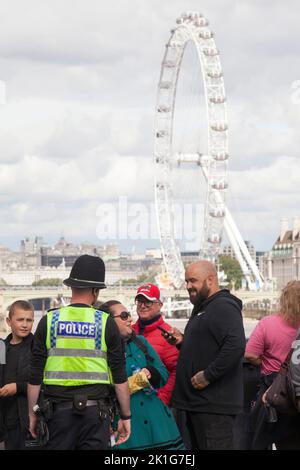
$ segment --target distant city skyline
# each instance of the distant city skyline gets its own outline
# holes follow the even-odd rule
[[[125,254],[129,254],[133,252],[142,254],[147,250],[155,249],[160,249],[160,245],[158,240],[151,240],[152,244],[148,240],[135,244],[130,243],[130,241],[120,241],[116,240],[106,241],[102,243],[98,240],[94,241],[90,240],[77,240],[63,236],[59,236],[56,240],[55,238],[51,241],[43,237],[43,244],[51,247],[55,246],[60,239],[62,237],[66,240],[67,243],[71,243],[77,246],[88,244],[100,247],[110,245],[115,245],[119,247],[120,251]],[[31,237],[24,237],[15,244],[10,244],[8,239],[8,243],[2,243],[0,238],[0,246],[6,247],[14,251],[19,251],[20,249],[21,240],[28,238],[31,242],[37,237],[35,236]],[[230,245],[225,240],[222,245],[223,247]],[[185,251],[197,251],[195,250],[182,250]],[[258,251],[260,250],[256,247],[253,247]],[[248,241],[252,244],[251,240]]]
[[[76,244],[88,243],[100,246],[111,244],[117,244],[125,252],[131,252],[133,248],[137,252],[142,252],[148,249],[154,248],[155,249],[160,248],[160,243],[159,239],[133,240],[119,240],[113,239],[105,240],[101,240],[96,237],[88,239],[88,238],[83,239],[79,237],[75,237],[71,235],[62,234],[52,235],[52,236],[32,234],[26,234],[19,239],[8,237],[0,237],[0,246],[5,246],[13,250],[19,249],[21,240],[27,238],[33,239],[37,236],[41,236],[45,242],[51,246],[55,245],[60,238],[64,237],[68,242]],[[272,247],[280,233],[280,221],[286,217],[281,217],[278,221],[278,230],[274,232],[273,237],[269,236],[271,241],[270,246],[263,242],[262,246],[257,246],[253,240],[249,240],[255,247],[256,251],[266,251],[271,250]],[[288,227],[292,230],[294,218],[288,218]],[[229,244],[224,230],[224,238],[222,244],[224,246]],[[187,251],[195,251],[193,250],[184,250]]]
[[[160,249],[160,244],[159,239],[131,240],[115,240],[117,239],[101,240],[96,237],[93,239],[82,239],[79,237],[66,236],[65,234],[60,234],[56,236],[49,237],[36,234],[31,235],[26,235],[17,240],[10,237],[0,237],[0,246],[4,246],[12,250],[17,251],[20,249],[21,240],[28,238],[33,240],[37,237],[41,237],[44,243],[50,246],[54,246],[62,237],[69,243],[72,243],[78,245],[85,244],[85,243],[97,246],[103,246],[112,244],[116,244],[122,253],[130,253],[133,251],[137,253],[143,253],[148,249]],[[254,247],[256,251],[261,251],[265,252],[271,250],[279,235],[281,230],[281,223],[284,219],[287,229],[292,230],[293,228],[293,221],[298,217],[290,218],[282,217],[278,222],[278,231],[274,235],[273,240],[267,248],[263,248],[255,245],[254,241],[248,240]],[[230,244],[226,237],[225,230],[224,233],[224,238],[222,244],[223,247]],[[197,251],[192,249],[185,249],[181,247],[179,242],[180,251]]]
[[[103,246],[111,244],[115,244],[119,246],[120,250],[121,251],[125,250],[124,253],[128,253],[132,252],[133,247],[137,253],[141,253],[148,249],[156,249],[160,248],[159,241],[152,241],[151,239],[152,244],[147,242],[149,241],[147,239],[140,244],[133,244],[130,240],[126,241],[118,241],[113,240],[109,241],[108,240],[102,241],[96,238],[93,240],[82,240],[64,236],[67,242],[69,242],[78,245],[86,243],[97,246]],[[9,238],[0,238],[0,245],[8,248],[14,251],[19,251],[21,239],[29,238],[34,240],[35,236],[29,237],[24,237],[19,240],[15,240],[13,241]],[[56,237],[49,239],[43,238],[44,242],[49,246],[53,246],[57,243],[61,236]]]

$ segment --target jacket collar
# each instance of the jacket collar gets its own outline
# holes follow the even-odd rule
[[[23,339],[20,344],[22,343],[23,344],[27,342],[27,341],[31,341],[31,340],[33,336],[32,332],[31,334],[30,332],[29,335],[24,338]],[[10,342],[12,338],[12,333],[10,333],[5,339],[5,343],[6,345],[10,344]]]
[[[156,329],[158,324],[159,325],[162,324],[164,320],[163,319],[161,314],[159,314],[150,320],[144,321],[143,322],[140,318],[138,321],[138,328],[139,334],[141,334],[145,331],[150,332],[148,331],[152,331]]]
[[[240,308],[242,308],[242,304],[241,300],[232,295],[228,289],[221,289],[206,299],[204,300],[200,303],[195,305],[192,312],[191,316],[193,316],[197,313],[201,311],[204,311],[207,306],[217,298],[221,297],[224,298],[229,298],[235,301]]]

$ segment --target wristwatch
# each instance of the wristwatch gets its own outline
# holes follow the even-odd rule
[[[122,415],[121,413],[120,418],[123,420],[127,420],[131,419],[131,415]]]

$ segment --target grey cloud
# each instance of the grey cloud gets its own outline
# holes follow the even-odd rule
[[[258,243],[265,243],[261,228],[255,218],[270,232],[264,239],[271,243],[277,222],[285,211],[290,215],[298,210],[298,174],[296,170],[300,139],[298,129],[300,105],[291,102],[291,83],[300,78],[298,55],[299,31],[298,23],[299,7],[297,1],[220,0],[199,2],[195,0],[174,0],[170,2],[134,0],[127,2],[113,0],[109,3],[92,0],[65,1],[12,0],[0,3],[0,15],[4,19],[0,33],[0,80],[6,80],[9,103],[14,106],[16,116],[15,123],[10,115],[10,133],[15,141],[6,142],[0,137],[0,202],[11,209],[10,201],[19,218],[14,218],[9,211],[0,213],[9,231],[20,238],[30,231],[52,235],[56,231],[72,232],[72,227],[76,226],[77,236],[91,239],[94,228],[90,220],[99,201],[108,201],[125,194],[132,200],[153,201],[153,170],[152,166],[154,110],[160,67],[169,33],[182,9],[200,10],[209,18],[221,55],[228,101],[230,131],[229,136],[231,158],[229,165],[233,180],[230,191],[235,192],[242,206],[235,216],[245,238],[249,236]],[[289,189],[278,181],[285,172],[289,179],[293,167],[292,183]],[[187,74],[196,75],[198,64],[187,64]],[[198,185],[186,170],[191,191]],[[189,94],[187,85],[182,91],[182,103]],[[31,123],[26,125],[26,106]],[[47,212],[57,223],[47,221]],[[193,133],[187,128],[187,138]],[[201,82],[200,72],[195,79]],[[283,159],[288,154],[292,160]],[[236,176],[241,184],[234,182]]]
[[[76,34],[72,30],[70,35],[65,29],[63,32],[58,33],[54,31],[50,34],[33,35],[34,33],[28,34],[23,37],[16,38],[10,42],[1,37],[0,54],[3,58],[9,59],[52,64],[56,64],[64,67],[73,65],[82,66],[91,64],[106,63],[113,63],[119,60],[123,55],[128,53],[123,44],[117,41],[112,41],[96,33],[83,32]]]
[[[101,120],[92,119],[87,116],[83,116],[76,113],[76,116],[64,115],[62,121],[58,122],[54,131],[41,147],[37,147],[36,151],[40,156],[56,160],[76,160],[84,156],[86,152],[96,149],[99,146],[105,146],[109,140],[110,128],[108,118],[103,117]]]
[[[17,136],[9,132],[0,131],[0,164],[11,164],[15,163],[19,161],[23,158],[24,149],[21,142],[18,140]]]

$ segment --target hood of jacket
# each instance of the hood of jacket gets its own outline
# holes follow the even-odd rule
[[[192,312],[193,316],[201,310],[205,310],[205,309],[209,304],[215,300],[220,298],[223,299],[225,298],[230,299],[231,304],[232,303],[236,303],[238,309],[242,311],[243,304],[241,300],[235,296],[231,294],[229,290],[227,289],[221,289],[221,290],[217,292],[200,303],[195,305]]]

